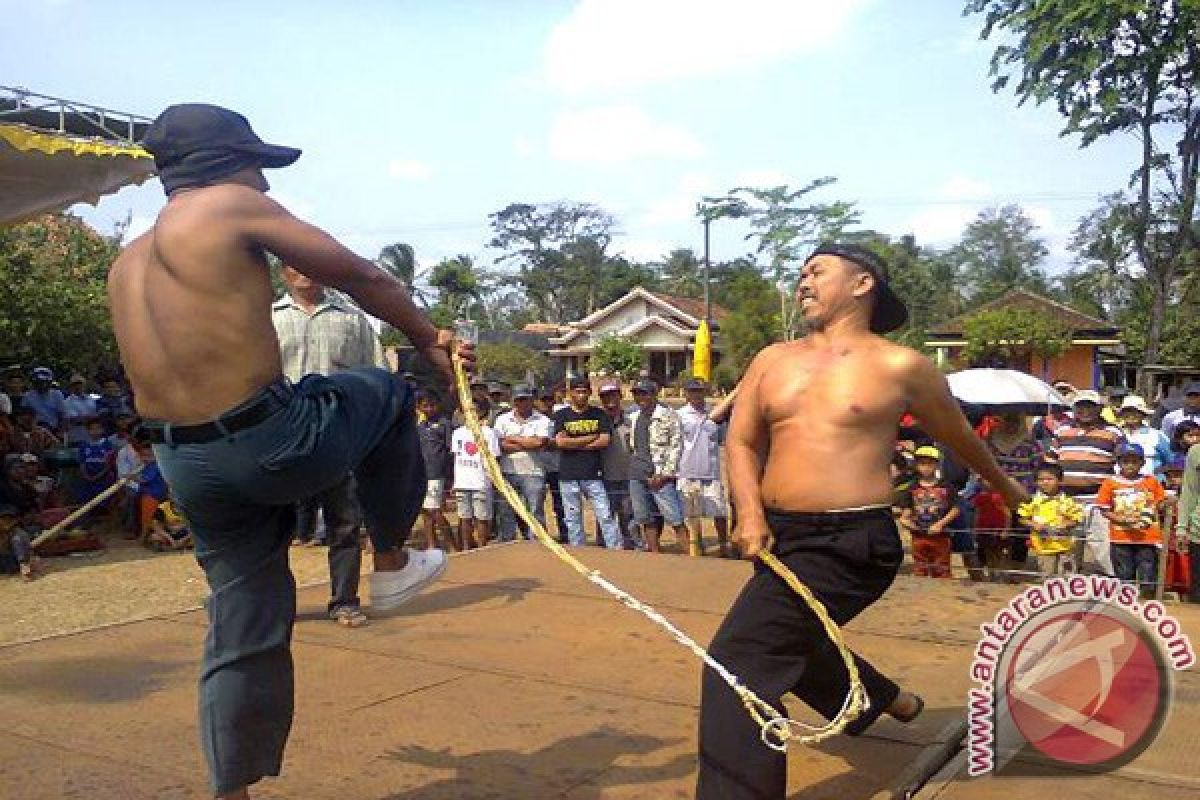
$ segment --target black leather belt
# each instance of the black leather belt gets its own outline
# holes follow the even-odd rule
[[[260,391],[240,405],[209,422],[187,425],[176,425],[169,422],[150,420],[143,421],[140,428],[143,434],[151,443],[190,444],[201,444],[217,440],[259,424],[286,406],[294,393],[291,383],[285,378],[280,378]]]

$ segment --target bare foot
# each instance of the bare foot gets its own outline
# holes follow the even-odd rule
[[[244,788],[232,793],[217,795],[215,800],[250,800],[248,789]]]
[[[901,691],[895,700],[887,709],[887,713],[899,721],[908,724],[917,718],[924,708],[924,701],[920,696],[910,692]]]

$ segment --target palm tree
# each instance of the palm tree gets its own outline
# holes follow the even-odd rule
[[[417,279],[423,276],[425,270],[419,273],[414,248],[406,243],[399,242],[383,246],[375,263],[382,269],[404,283],[411,296],[428,309],[429,304],[425,293],[417,284]]]

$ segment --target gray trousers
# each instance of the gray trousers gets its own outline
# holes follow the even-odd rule
[[[304,541],[312,539],[315,531],[317,511],[321,510],[325,522],[331,587],[331,598],[327,607],[330,612],[344,607],[357,608],[361,605],[358,593],[360,581],[362,556],[359,540],[361,518],[355,498],[355,485],[353,475],[349,473],[344,480],[324,491],[297,504],[296,537]]]
[[[364,369],[324,376],[309,375],[294,387],[274,385],[263,390],[284,398],[286,406],[255,426],[204,444],[172,444],[168,426],[167,443],[154,445],[157,460],[193,533],[196,555],[212,591],[207,603],[209,627],[205,641],[199,691],[200,732],[214,793],[229,793],[279,772],[293,715],[294,674],[289,644],[296,612],[295,585],[288,563],[289,544],[293,534],[296,503],[339,484],[350,471],[355,474],[359,501],[376,553],[391,551],[403,545],[417,516],[425,490],[425,476],[416,429],[412,395],[402,379],[379,369]]]

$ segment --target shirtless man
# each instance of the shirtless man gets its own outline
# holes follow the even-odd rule
[[[927,358],[878,336],[904,325],[908,311],[887,284],[886,264],[870,251],[847,244],[819,247],[805,266],[796,292],[811,333],[802,339],[767,347],[754,359],[741,383],[727,442],[730,483],[738,513],[739,542],[747,559],[768,547],[821,599],[836,623],[843,626],[885,593],[896,574],[904,553],[890,510],[892,490],[888,467],[894,451],[898,421],[907,410],[917,415],[926,431],[949,447],[1016,507],[1025,497],[1021,487],[1003,474],[963,417],[942,375]],[[848,693],[848,674],[839,654],[810,609],[766,566],[756,562],[755,573],[733,605],[709,648],[712,655],[768,702],[781,708],[781,697],[789,691],[831,720]],[[784,755],[762,744],[759,730],[734,693],[713,671],[706,670],[703,678],[698,800],[784,798],[787,765]],[[847,729],[859,735],[885,711],[905,723],[917,717],[924,703],[855,656],[871,707]]]
[[[218,797],[246,798],[248,785],[279,772],[293,711],[293,670],[289,643],[295,615],[295,584],[287,562],[294,502],[332,487],[353,470],[375,550],[371,597],[374,610],[391,610],[437,579],[446,566],[441,550],[412,551],[402,548],[426,489],[410,391],[399,377],[377,368],[306,377],[295,386],[283,377],[280,350],[271,318],[272,292],[265,254],[272,253],[317,282],[344,290],[367,311],[403,331],[414,345],[449,381],[451,333],[437,330],[413,304],[401,283],[269,199],[262,168],[288,166],[301,151],[263,143],[239,114],[214,106],[188,104],[170,107],[149,127],[143,144],[153,155],[169,199],[152,229],[129,245],[110,270],[109,295],[116,336],[158,463],[193,532],[196,554],[212,590],[200,685],[200,728],[213,789]],[[463,345],[460,353],[470,361],[474,351]]]

